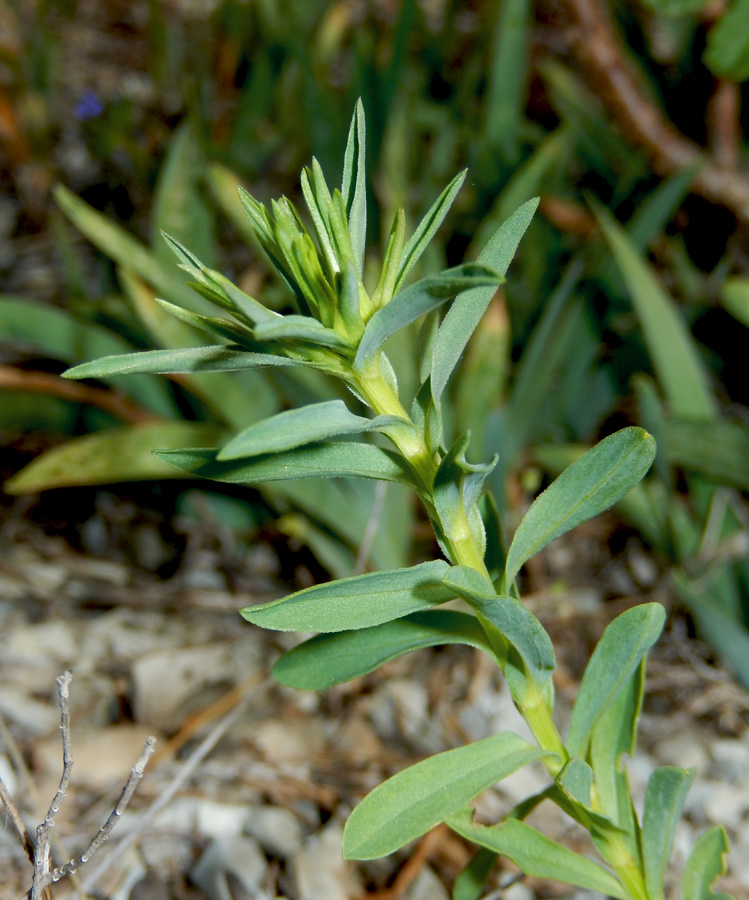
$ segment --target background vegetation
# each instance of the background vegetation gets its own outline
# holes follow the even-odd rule
[[[369,128],[368,158],[379,206],[369,211],[369,243],[381,247],[395,207],[404,205],[414,223],[453,174],[468,166],[469,176],[445,225],[420,264],[422,273],[469,258],[506,217],[531,196],[541,196],[540,209],[454,383],[459,428],[471,427],[478,459],[501,453],[492,486],[511,527],[543,481],[596,439],[629,423],[646,426],[659,441],[655,471],[617,510],[624,527],[640,534],[699,631],[749,685],[749,534],[745,492],[749,486],[749,386],[745,365],[749,318],[749,172],[747,165],[749,2],[544,0],[422,0],[309,0],[97,2],[93,0],[19,1],[0,11],[0,132],[4,160],[0,201],[0,423],[8,448],[4,491],[11,494],[175,476],[149,454],[153,447],[214,444],[226,434],[299,399],[336,397],[336,388],[317,378],[217,375],[167,380],[148,376],[75,385],[58,377],[72,363],[133,348],[188,346],[197,339],[188,326],[165,317],[153,298],[194,303],[159,233],[163,228],[266,303],[285,302],[250,234],[235,192],[241,182],[263,201],[283,193],[299,201],[298,171],[314,154],[335,182],[354,100],[364,98]],[[299,482],[251,493],[205,493],[205,500],[249,538],[264,523],[308,546],[322,569],[339,576],[367,567],[398,567],[414,557],[419,530],[398,493],[350,484]],[[179,505],[182,482],[155,501]],[[42,431],[30,465],[28,436]]]

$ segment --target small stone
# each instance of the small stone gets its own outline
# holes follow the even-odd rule
[[[744,782],[749,775],[749,745],[742,740],[725,738],[712,741],[710,747],[710,751],[713,758],[712,774],[718,779],[733,782]]]
[[[254,741],[266,758],[278,762],[292,762],[305,761],[322,752],[325,742],[324,723],[317,717],[289,722],[270,720],[261,723],[255,730]]]
[[[713,787],[705,799],[704,809],[708,820],[715,824],[719,824],[729,828],[739,828],[744,818],[749,812],[749,788],[714,782]]]
[[[223,837],[238,836],[242,834],[247,814],[244,806],[218,803],[200,798],[196,806],[197,824],[197,830],[201,835],[218,839]]]
[[[671,765],[686,768],[695,767],[701,772],[707,763],[707,752],[700,734],[695,728],[687,727],[668,735],[657,743],[654,749],[655,754],[661,765]]]
[[[302,843],[302,826],[298,818],[288,810],[271,806],[252,807],[249,811],[245,808],[244,832],[256,839],[267,853],[282,858],[286,858],[299,851]]]
[[[532,889],[522,882],[516,882],[505,889],[502,893],[503,900],[535,900],[536,895]]]
[[[194,885],[202,890],[213,900],[232,900],[236,895],[230,890],[229,883],[233,878],[246,891],[249,897],[256,897],[262,884],[267,877],[268,863],[257,842],[251,838],[240,836],[226,836],[213,840],[190,872],[190,877]]]
[[[62,621],[54,621],[18,629],[10,638],[6,646],[5,654],[7,659],[32,665],[44,665],[52,661],[62,667],[76,660],[78,653],[77,642],[72,628]]]
[[[404,900],[449,900],[449,895],[445,887],[432,868],[427,865],[422,868],[414,881],[404,895]]]
[[[334,821],[309,838],[302,849],[292,858],[292,869],[298,890],[300,900],[347,900],[362,893],[362,886],[358,884],[352,867],[342,859],[342,827]]]
[[[234,667],[231,647],[216,643],[203,646],[149,653],[136,661],[133,666],[134,700],[136,718],[139,722],[149,724],[167,731],[176,730],[187,715],[210,702],[210,698],[201,695],[208,689],[234,682]]]
[[[356,716],[345,721],[340,729],[336,743],[341,752],[346,755],[353,764],[364,764],[376,760],[382,751],[382,744],[372,726],[363,718]]]

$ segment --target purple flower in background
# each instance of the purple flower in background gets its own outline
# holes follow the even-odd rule
[[[105,107],[93,90],[86,90],[76,104],[73,111],[76,119],[83,122],[97,118],[103,111]]]

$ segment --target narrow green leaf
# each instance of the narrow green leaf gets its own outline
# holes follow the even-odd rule
[[[311,186],[308,172],[305,168],[301,176],[301,185],[304,198],[312,219],[316,235],[329,269],[331,273],[339,271],[340,265],[331,242],[321,204],[326,201],[318,197],[316,189]]]
[[[214,316],[205,316],[173,304],[156,297],[156,303],[171,315],[214,338],[222,339],[237,344],[254,344],[250,331],[233,320]]]
[[[572,713],[567,745],[571,755],[585,758],[593,729],[628,682],[648,651],[659,637],[665,620],[665,612],[662,606],[656,603],[646,603],[635,607],[621,614],[607,626],[586,668]]]
[[[366,242],[366,225],[367,221],[366,196],[366,132],[364,108],[360,98],[356,105],[349,132],[344,161],[343,183],[341,192],[348,215],[349,232],[356,265],[361,276],[363,269],[363,261]]]
[[[686,794],[694,778],[695,769],[686,770],[672,766],[665,766],[655,769],[648,782],[645,798],[642,831],[642,842],[645,879],[648,895],[651,900],[664,900],[664,880],[672,848],[676,826],[680,818]]]
[[[369,793],[353,811],[344,828],[343,853],[345,859],[372,859],[389,854],[424,834],[437,824],[457,812],[481,792],[531,762],[549,754],[536,749],[515,734],[503,732],[462,747],[437,754],[395,775]]]
[[[405,246],[398,267],[393,292],[397,293],[410,270],[420,257],[434,236],[444,220],[460,190],[467,174],[467,170],[463,170],[454,177],[436,200],[422,219],[414,233]]]
[[[329,478],[346,477],[357,477],[399,482],[413,486],[409,471],[398,454],[372,445],[353,442],[316,444],[247,461],[218,461],[216,451],[203,449],[156,452],[158,457],[176,467],[201,477],[233,484],[254,484],[317,477]]]
[[[444,578],[445,585],[477,610],[481,617],[490,622],[514,648],[522,661],[524,675],[540,686],[548,680],[556,667],[555,653],[549,635],[535,616],[518,600],[509,596],[497,596],[479,573],[467,566],[457,566],[449,569]]]
[[[484,885],[497,858],[498,854],[485,848],[480,848],[458,875],[454,883],[452,894],[452,900],[479,900],[482,894]]]
[[[530,0],[504,0],[498,7],[497,21],[495,25],[488,82],[488,97],[486,105],[486,138],[490,143],[499,146],[505,159],[513,162],[517,161],[520,125],[524,117],[530,56],[529,50],[530,30]]]
[[[372,296],[372,303],[375,308],[387,305],[397,290],[396,280],[400,261],[402,257],[405,226],[405,213],[401,207],[396,213],[387,241],[380,274],[375,290]]]
[[[723,282],[721,290],[721,298],[726,309],[742,324],[749,327],[749,278],[731,277]]]
[[[206,162],[189,120],[185,119],[177,128],[168,145],[166,156],[157,180],[153,204],[153,232],[152,243],[156,257],[166,265],[172,263],[159,238],[161,231],[172,233],[181,240],[189,241],[198,256],[212,264],[215,252],[214,237],[215,225],[212,211],[205,202],[199,183],[203,178]]]
[[[367,323],[355,360],[355,367],[361,370],[390,336],[468,288],[480,286],[492,286],[494,290],[503,280],[503,276],[484,265],[473,263],[468,263],[425,278],[396,294],[388,305],[378,310]]]
[[[275,663],[272,672],[277,681],[287,686],[304,690],[322,690],[367,674],[389,661],[418,649],[455,643],[474,647],[491,654],[491,650],[483,631],[475,617],[461,612],[442,610],[428,610],[413,613],[402,618],[359,630],[317,635],[289,651]]]
[[[498,282],[485,286],[477,286],[459,295],[448,311],[437,334],[432,353],[432,390],[435,401],[439,399],[472,334],[483,316],[496,290]],[[490,267],[504,278],[521,239],[528,227],[540,200],[536,198],[527,202],[499,227],[479,255],[477,262]]]
[[[743,490],[749,490],[749,429],[745,423],[720,420],[709,422],[696,422],[667,417],[661,423],[663,452],[670,465],[698,473],[721,484],[728,484]]]
[[[627,776],[622,765],[622,759],[625,754],[631,757],[635,752],[638,720],[644,695],[645,673],[645,660],[643,659],[615,699],[601,716],[592,731],[589,756],[594,774],[596,788],[603,813],[613,822],[629,833],[634,832],[634,820]],[[639,848],[633,848],[635,855],[639,855]]]
[[[156,257],[147,247],[86,203],[66,188],[58,184],[54,191],[55,200],[68,218],[88,239],[106,255],[125,268],[132,271],[154,288],[157,293],[185,307],[198,311],[206,310],[205,302],[189,289],[174,267],[161,262]]]
[[[440,583],[447,565],[444,561],[436,560],[405,569],[371,573],[315,586],[269,603],[244,608],[241,613],[245,619],[264,628],[293,631],[334,632],[366,628],[384,623],[420,610],[426,610],[452,599],[454,595]]]
[[[449,817],[447,821],[448,826],[468,840],[504,856],[513,862],[526,874],[533,877],[546,878],[589,889],[623,900],[629,900],[629,896],[617,879],[601,866],[559,844],[518,819],[510,818],[494,826],[477,825],[472,820],[472,812],[469,808]]]
[[[341,435],[381,430],[396,424],[405,425],[407,421],[393,416],[383,416],[370,419],[352,414],[341,399],[313,404],[279,413],[272,417],[252,425],[235,436],[220,450],[217,459],[222,461],[250,457],[287,450]]]
[[[63,373],[63,377],[72,379],[91,378],[104,378],[112,375],[140,373],[165,374],[188,374],[196,372],[222,372],[276,366],[299,366],[303,363],[282,356],[247,351],[235,346],[211,345],[209,346],[135,352],[109,356],[76,366]]]
[[[226,432],[220,427],[199,423],[177,422],[162,422],[138,425],[96,433],[71,440],[40,455],[3,485],[3,489],[9,494],[22,494],[54,488],[185,477],[185,474],[155,458],[152,451],[157,447],[178,447],[191,444],[217,443]]]
[[[307,316],[290,314],[270,322],[264,322],[257,325],[254,330],[255,337],[259,340],[300,340],[321,346],[350,351],[351,347],[347,340],[331,328],[327,328],[318,321]]]
[[[706,369],[699,356],[694,341],[683,320],[664,291],[651,268],[633,246],[629,237],[607,210],[595,206],[594,211],[626,284],[642,326],[645,340],[659,380],[675,416],[696,421],[710,421],[716,418],[717,410],[710,390]]]
[[[726,833],[722,826],[716,826],[700,836],[693,848],[685,867],[681,884],[681,900],[734,900],[728,893],[712,891],[711,887],[716,878],[726,873],[724,855],[728,853],[730,848]]]
[[[523,564],[541,549],[557,537],[613,505],[640,481],[650,466],[655,455],[655,441],[641,428],[630,427],[621,430],[601,441],[568,468],[535,500],[518,527],[508,553],[505,576],[507,585],[511,584]]]

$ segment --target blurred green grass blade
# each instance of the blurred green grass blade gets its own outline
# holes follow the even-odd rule
[[[521,120],[524,114],[530,56],[528,51],[530,36],[530,0],[499,0],[492,44],[486,110],[485,136],[489,143],[499,147],[505,159],[513,164],[519,156],[519,134]]]
[[[484,885],[499,854],[481,847],[465,866],[458,875],[453,885],[452,900],[479,900],[483,892]]]
[[[674,571],[672,575],[673,586],[696,620],[699,632],[722,657],[745,688],[749,689],[749,632],[743,622],[719,608],[718,604],[711,600],[709,593],[682,572]]]
[[[262,247],[240,200],[238,192],[242,182],[231,170],[219,163],[210,162],[205,170],[205,175],[209,189],[221,210],[230,220],[242,238],[260,251]]]
[[[320,635],[306,641],[285,654],[273,666],[272,674],[281,684],[303,690],[325,690],[333,686],[370,673],[385,663],[415,650],[455,643],[475,647],[491,655],[491,650],[483,631],[475,617],[455,611],[435,609],[412,613],[397,620],[359,630]]]
[[[725,280],[722,286],[721,295],[724,307],[741,323],[749,328],[749,278],[733,277]]]
[[[161,231],[170,234],[188,246],[192,252],[208,266],[214,266],[216,256],[214,239],[215,225],[213,213],[206,203],[199,186],[205,170],[206,162],[189,121],[184,121],[177,129],[170,141],[164,161],[155,188],[152,242],[156,258],[166,266],[172,263],[171,255],[161,236]]]
[[[139,425],[102,432],[77,438],[43,453],[3,485],[5,491],[12,494],[29,493],[53,488],[187,477],[184,473],[158,460],[152,452],[155,448],[180,447],[187,445],[213,445],[219,442],[226,432],[221,427],[200,423],[164,422]]]
[[[541,142],[530,157],[516,171],[475,233],[469,249],[469,255],[475,255],[491,238],[499,226],[524,204],[542,192],[542,187],[549,173],[558,171],[564,164],[573,144],[571,134],[566,128],[559,128]]]
[[[733,0],[720,18],[709,30],[707,36],[707,45],[703,60],[707,66],[716,76],[739,82],[749,79],[749,0]]]
[[[709,386],[708,376],[690,332],[650,267],[635,248],[626,233],[606,209],[596,206],[594,211],[627,286],[643,329],[644,337],[658,377],[668,401],[672,413],[680,418],[698,421],[712,421],[717,417],[717,411]]]
[[[21,298],[0,296],[0,341],[18,341],[42,355],[71,364],[82,363],[88,359],[115,354],[126,354],[132,351],[132,346],[118,335],[99,325],[79,321],[63,310]],[[174,416],[176,408],[165,385],[157,379],[145,376],[127,379],[113,377],[107,381],[149,409],[166,417]]]
[[[700,474],[721,484],[728,484],[743,490],[749,490],[749,428],[742,422],[732,422],[721,420],[714,422],[702,422],[686,421],[670,417],[663,420],[661,428],[664,454],[670,465]]]
[[[697,167],[688,167],[663,180],[653,192],[643,201],[627,223],[626,230],[632,244],[640,250],[645,250],[655,238],[661,234],[680,207],[686,196],[697,171]]]
[[[58,185],[54,191],[55,200],[68,218],[78,230],[102,252],[121,266],[132,271],[151,286],[157,294],[188,308],[205,313],[210,307],[188,287],[175,266],[163,263],[143,244],[104,215],[90,206],[62,185]]]

